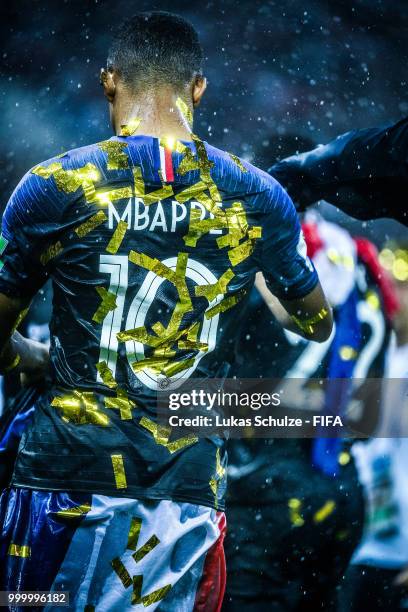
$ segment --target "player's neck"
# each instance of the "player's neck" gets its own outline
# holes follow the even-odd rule
[[[163,138],[168,137],[181,140],[191,140],[191,130],[185,117],[177,104],[177,94],[172,91],[162,91],[159,93],[146,91],[146,92],[137,97],[128,96],[124,94],[116,99],[113,108],[113,124],[116,135],[119,135],[121,131],[121,126],[130,124],[136,120],[141,120],[135,134],[146,135],[154,137]]]

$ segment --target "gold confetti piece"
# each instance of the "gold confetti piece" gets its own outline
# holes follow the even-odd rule
[[[21,545],[13,543],[10,543],[7,554],[10,556],[14,556],[23,558],[27,558],[31,556],[31,547],[27,545]]]
[[[243,164],[240,158],[235,155],[231,153],[228,153],[229,156],[235,163],[242,172],[245,173],[247,172],[247,169]]]
[[[299,527],[303,526],[305,522],[300,512],[302,505],[302,501],[296,498],[292,498],[288,500],[289,514],[290,521],[294,527]]]
[[[165,364],[162,369],[162,373],[169,378],[191,367],[195,364],[195,358],[188,359],[177,361],[170,361]]]
[[[338,461],[341,466],[345,466],[346,465],[350,462],[351,458],[350,453],[346,452],[347,451],[342,451],[340,454],[339,452]]]
[[[142,519],[138,517],[132,517],[128,537],[127,549],[132,550],[136,550],[141,528],[142,523]]]
[[[117,306],[116,295],[102,287],[96,287],[96,290],[101,298],[101,303],[92,318],[94,322],[101,324],[109,312],[115,310]]]
[[[187,246],[195,247],[199,238],[208,233],[214,229],[221,229],[225,228],[226,224],[224,220],[218,217],[211,219],[205,219],[201,220],[201,211],[192,207],[190,215],[189,226],[188,233],[182,238]]]
[[[378,295],[375,291],[369,290],[366,294],[366,301],[373,311],[374,310],[379,310],[381,305],[380,300]]]
[[[126,124],[121,125],[120,134],[120,136],[128,137],[133,135],[137,130],[139,127],[142,120],[142,119],[138,117],[134,117],[129,120]]]
[[[232,206],[225,211],[228,233],[217,238],[217,244],[219,248],[222,248],[228,246],[234,247],[239,245],[240,240],[246,237],[248,232],[248,224],[245,210],[241,202],[237,201],[232,204]]]
[[[322,308],[316,315],[308,319],[301,320],[297,317],[293,315],[291,317],[296,324],[303,332],[307,334],[311,334],[314,332],[314,328],[315,324],[324,319],[328,315],[328,311],[326,308]]]
[[[140,561],[160,543],[160,541],[155,534],[149,538],[149,539],[144,545],[137,550],[136,551],[132,556],[136,563]]]
[[[199,285],[195,286],[195,296],[201,296],[206,297],[209,303],[215,299],[218,295],[226,293],[227,289],[229,283],[235,275],[232,269],[228,268],[222,275],[217,282],[212,284],[206,285]]]
[[[69,508],[56,512],[56,516],[60,518],[68,519],[72,519],[79,518],[83,516],[88,513],[91,509],[91,505],[87,504],[82,504],[84,505],[80,505],[70,508]]]
[[[107,206],[115,201],[123,199],[131,198],[133,195],[133,189],[131,186],[108,190],[98,190],[95,194],[95,201],[101,206]]]
[[[95,606],[91,604],[86,604],[84,608],[84,612],[95,612]]]
[[[80,225],[75,229],[75,233],[81,238],[82,238],[102,224],[106,222],[109,219],[103,211],[99,211],[92,216],[86,221]]]
[[[187,188],[175,195],[175,199],[182,204],[188,201],[193,199],[198,200],[198,197],[205,192],[208,188],[206,184],[202,180],[196,183],[187,187]]]
[[[186,121],[189,128],[191,129],[193,122],[193,114],[190,108],[184,100],[180,97],[178,97],[176,101],[176,105],[179,110]]]
[[[122,583],[125,589],[132,585],[132,581],[131,577],[126,568],[120,559],[120,558],[116,557],[111,561],[111,565],[113,569]]]
[[[354,269],[354,260],[352,256],[340,254],[337,250],[333,248],[326,249],[327,258],[335,265],[344,267],[350,271]]]
[[[146,194],[145,189],[145,185],[142,174],[142,171],[140,167],[134,167],[133,170],[134,186],[135,196],[142,199],[145,206],[149,206],[159,201],[167,199],[174,196],[173,189],[171,185],[166,185],[162,184],[161,188]]]
[[[333,500],[329,500],[317,511],[316,511],[313,517],[313,520],[315,524],[322,522],[328,518],[333,512],[336,506],[335,502]]]
[[[95,183],[100,180],[100,175],[96,166],[90,163],[80,168],[67,170],[63,170],[61,162],[55,162],[46,167],[38,166],[32,170],[32,173],[41,177],[47,180],[53,176],[58,189],[66,193],[74,193],[82,186],[87,203],[94,201],[95,196]]]
[[[105,404],[106,408],[115,409],[119,410],[120,414],[121,420],[128,420],[132,419],[132,409],[136,405],[130,401],[127,394],[126,390],[118,388],[116,398],[108,397],[105,398]]]
[[[128,146],[126,142],[116,141],[105,141],[98,144],[99,148],[107,154],[107,170],[118,170],[125,169],[129,168],[129,162],[128,157],[124,149]]]
[[[41,255],[40,257],[40,261],[45,267],[49,261],[53,259],[62,253],[63,249],[63,247],[60,241],[58,241],[58,242],[54,244],[49,246]]]
[[[162,600],[167,595],[171,588],[171,585],[169,584],[154,591],[147,595],[142,596],[143,580],[143,575],[137,575],[133,577],[133,590],[132,594],[131,603],[133,605],[143,604],[144,607],[147,607]]]
[[[191,171],[199,170],[199,165],[198,160],[191,149],[186,145],[180,142],[176,142],[176,151],[182,154],[183,156],[178,167],[176,173],[182,176]]]
[[[103,383],[110,388],[113,388],[117,387],[117,383],[114,378],[112,372],[105,361],[104,361],[97,363],[96,367],[101,377]]]
[[[123,489],[127,488],[127,482],[126,477],[123,460],[123,456],[120,454],[115,455],[111,455],[112,464],[115,480],[117,490],[118,489]]]
[[[232,265],[235,266],[239,264],[246,259],[253,253],[255,246],[255,241],[250,239],[228,251],[228,256]]]
[[[215,316],[228,310],[236,305],[245,295],[247,291],[243,290],[235,294],[223,299],[220,303],[214,306],[205,312],[205,318],[209,319]]]
[[[13,334],[20,325],[26,316],[29,310],[29,307],[21,311],[17,318],[13,327],[12,330],[11,334]]]
[[[120,247],[122,243],[129,225],[125,221],[121,220],[118,224],[111,239],[106,247],[106,251],[111,254],[116,254]]]
[[[215,498],[214,502],[216,509],[218,506],[218,490],[221,482],[225,476],[226,472],[226,468],[222,466],[220,456],[220,450],[221,449],[217,448],[216,455],[216,470],[214,475],[209,482],[209,485],[213,493]]]
[[[349,361],[357,359],[358,353],[352,346],[345,345],[341,347],[340,346],[339,353],[340,356],[343,361]]]
[[[171,433],[171,428],[169,427],[159,425],[147,417],[142,417],[139,424],[151,433],[156,443],[164,447],[172,454],[185,447],[190,446],[198,441],[198,438],[192,434],[183,437],[171,442],[169,440]]]
[[[52,400],[51,405],[61,411],[63,420],[78,425],[90,424],[102,426],[107,426],[109,423],[109,417],[99,410],[97,401],[93,392],[80,392],[76,390],[72,394],[68,394],[63,396],[57,396]]]

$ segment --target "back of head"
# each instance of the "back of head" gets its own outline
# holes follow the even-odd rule
[[[107,65],[109,70],[115,70],[120,76],[126,86],[133,92],[137,92],[147,87],[170,86],[178,91],[193,79],[196,74],[200,74],[203,57],[203,52],[199,42],[197,33],[191,24],[181,17],[167,12],[154,11],[152,12],[141,12],[124,21],[117,30],[109,52]]]

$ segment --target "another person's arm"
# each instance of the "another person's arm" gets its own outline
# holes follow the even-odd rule
[[[311,292],[304,297],[292,300],[280,300],[274,296],[267,286],[264,278],[262,274],[258,273],[256,279],[255,285],[272,313],[281,325],[286,329],[300,335],[306,339],[318,342],[324,342],[331,334],[333,322],[331,308],[327,301],[319,282]]]
[[[0,319],[1,323],[0,332],[0,374],[4,375],[12,371],[16,373],[22,373],[26,375],[30,381],[43,378],[46,373],[48,365],[49,353],[48,348],[44,345],[33,340],[25,338],[18,332],[14,330],[22,311],[24,311],[27,305],[24,301],[18,298],[12,298],[0,293]]]
[[[322,289],[314,266],[307,254],[306,245],[295,208],[289,196],[277,182],[273,181],[264,195],[264,202],[262,221],[262,235],[256,256],[258,261],[258,266],[262,276],[258,274],[257,283],[265,300],[278,319],[284,326],[310,340],[323,343],[330,336],[333,324],[332,311]]]

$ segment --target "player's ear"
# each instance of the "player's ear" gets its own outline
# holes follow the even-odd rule
[[[200,104],[201,99],[207,87],[207,79],[201,75],[196,75],[194,80],[192,92],[193,106],[196,107]]]
[[[101,68],[100,75],[100,82],[103,88],[105,97],[107,98],[108,102],[112,103],[114,99],[115,95],[116,87],[114,79],[113,71],[105,69],[106,68]]]

